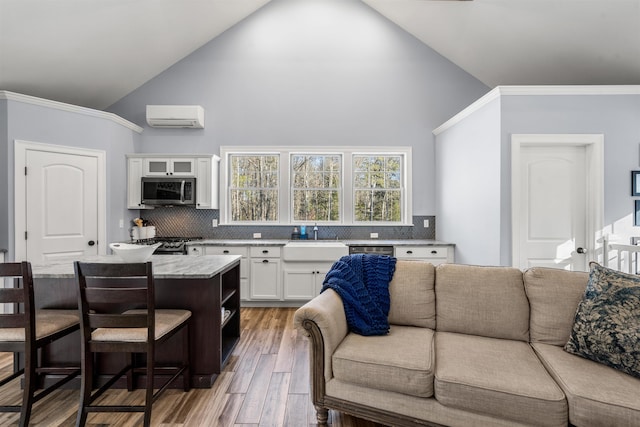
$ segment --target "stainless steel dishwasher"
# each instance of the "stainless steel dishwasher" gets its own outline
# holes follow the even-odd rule
[[[394,256],[394,247],[391,245],[356,245],[352,246],[349,246],[349,254],[364,254],[383,255]]]

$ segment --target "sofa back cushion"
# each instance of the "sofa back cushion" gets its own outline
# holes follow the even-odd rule
[[[529,305],[524,288],[522,273],[519,269],[508,267],[491,267],[450,264],[441,264],[436,269],[436,319],[437,331],[462,333],[496,338],[529,341]]]
[[[398,325],[423,327],[435,329],[435,292],[434,288],[435,274],[435,268],[431,263],[424,261],[412,261],[398,260],[396,266],[393,278],[389,285],[390,299],[389,323]]]
[[[564,346],[569,339],[573,325],[577,307],[583,296],[589,277],[587,272],[573,272],[549,268],[535,267],[527,270],[524,274],[525,289],[530,303],[530,336],[531,342]]]

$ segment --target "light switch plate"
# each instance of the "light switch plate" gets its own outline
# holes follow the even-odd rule
[[[424,221],[424,228],[429,228],[429,221],[430,220],[426,219]]]
[[[218,226],[218,220],[216,219],[212,219],[212,227],[214,227],[214,228]]]
[[[261,237],[261,233],[253,233],[253,238],[256,239],[260,239]]]
[[[379,238],[378,237],[378,233],[370,233],[370,238],[375,239]]]

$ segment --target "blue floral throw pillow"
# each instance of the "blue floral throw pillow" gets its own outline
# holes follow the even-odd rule
[[[636,377],[640,377],[640,277],[612,270],[592,262],[590,276],[584,296],[578,307],[572,331],[564,350],[622,371]]]

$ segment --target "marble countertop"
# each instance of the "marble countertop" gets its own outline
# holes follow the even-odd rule
[[[238,255],[211,255],[195,256],[173,255],[155,255],[149,260],[153,262],[154,279],[208,279],[220,273],[242,258]],[[32,264],[33,278],[74,278],[73,262],[78,258],[67,258],[53,261],[43,264]],[[125,263],[120,257],[113,255],[97,255],[99,256],[82,257],[80,261],[91,262],[118,263]]]
[[[187,242],[187,246],[201,245],[208,246],[283,246],[291,241],[284,239],[248,239],[244,240],[216,239],[205,239],[195,241]],[[339,241],[349,246],[375,245],[410,246],[456,246],[453,244],[435,240],[423,239],[408,239],[386,240],[381,239],[359,240],[342,240]],[[335,241],[333,240],[319,240],[322,241]]]
[[[455,244],[434,240],[426,239],[401,239],[393,240],[373,239],[368,240],[345,240],[344,243],[350,246],[358,246],[369,245],[374,246],[378,245],[407,246],[455,246]]]

